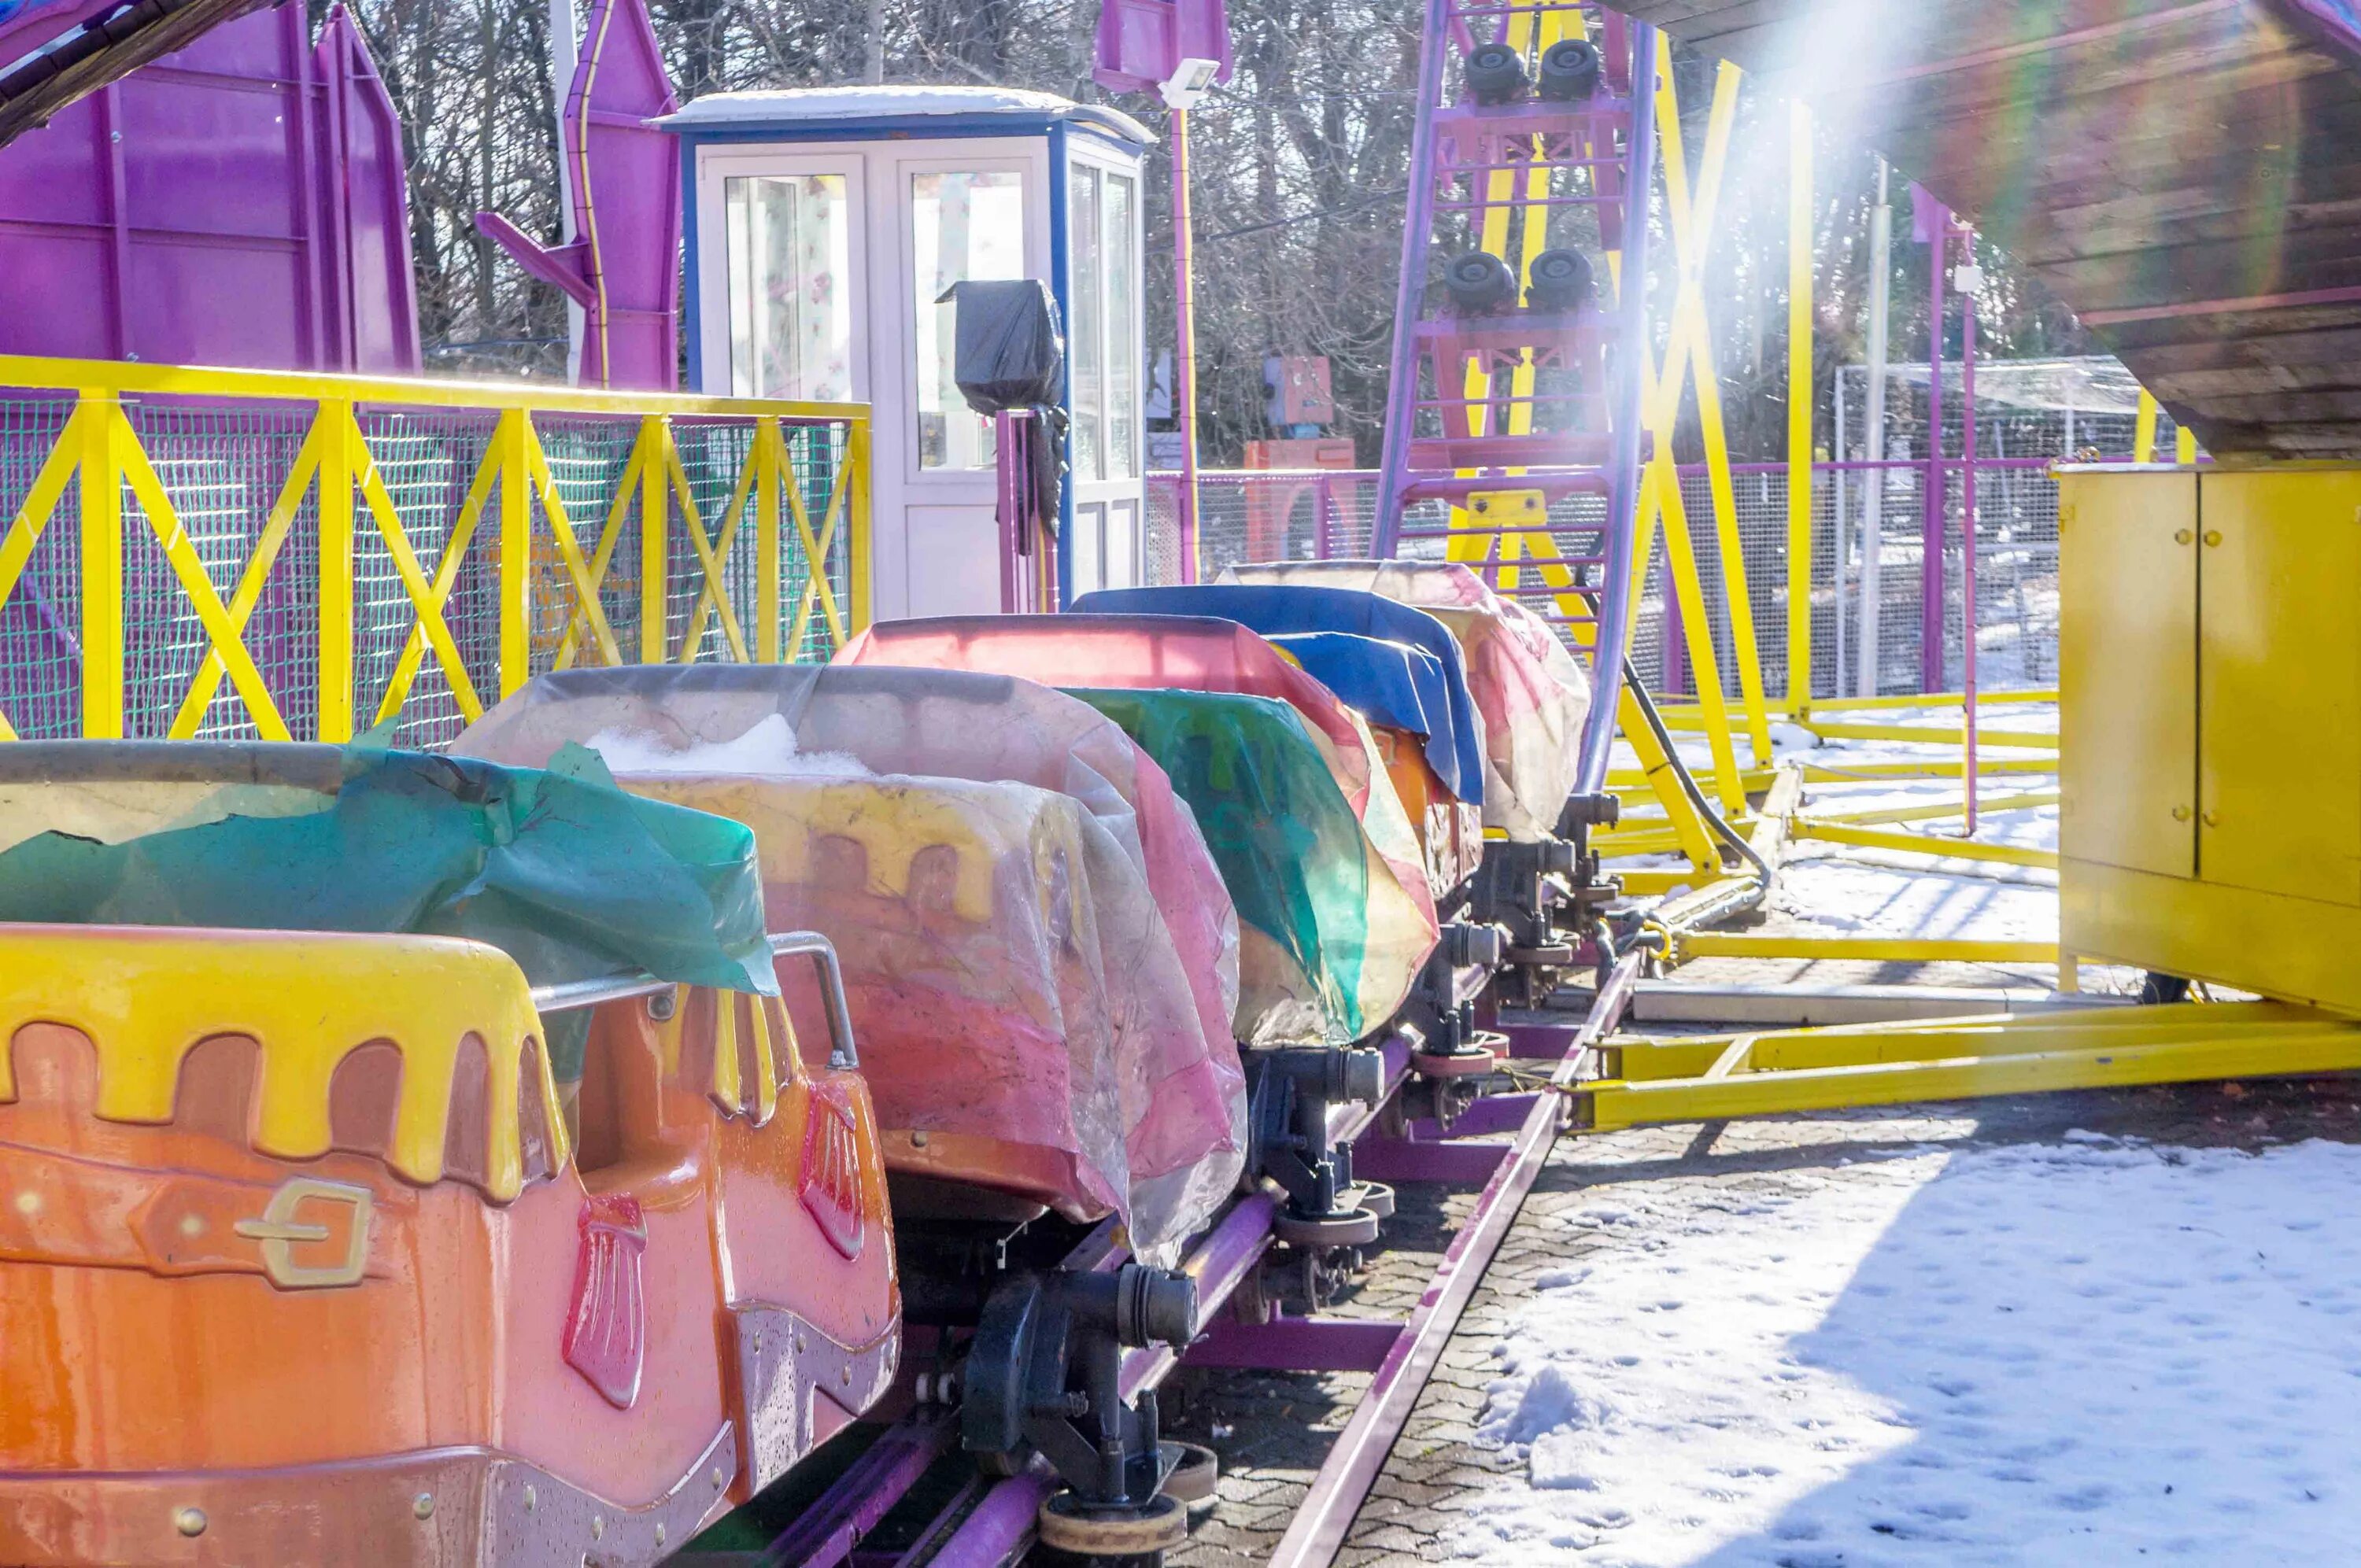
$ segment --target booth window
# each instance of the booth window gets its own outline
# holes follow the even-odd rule
[[[1075,477],[1081,480],[1126,480],[1138,474],[1138,345],[1136,179],[1078,162],[1072,168],[1071,211],[1071,354]]]
[[[851,400],[850,225],[845,177],[837,173],[732,178],[726,181],[732,389],[735,396],[827,400]]]
[[[1070,207],[1071,225],[1071,368],[1074,477],[1082,481],[1105,478],[1104,426],[1107,337],[1104,330],[1104,280],[1106,259],[1102,241],[1101,171],[1093,166],[1078,164],[1073,168]]]
[[[991,423],[968,410],[955,381],[955,307],[937,302],[953,283],[969,280],[1013,280],[1025,277],[1023,176],[1017,171],[952,170],[912,175],[911,202],[913,253],[916,260],[915,333],[919,466],[929,469],[989,468],[995,459]]]

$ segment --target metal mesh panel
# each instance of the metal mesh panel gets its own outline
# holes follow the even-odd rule
[[[70,488],[32,551],[15,589],[0,604],[0,707],[17,733],[27,738],[50,738],[74,734],[79,723],[81,667],[79,635],[79,509],[77,494]],[[16,518],[65,427],[72,405],[58,399],[0,401],[0,520]]]
[[[154,468],[177,529],[222,605],[232,606],[319,413],[311,404],[252,400],[125,398],[120,447]],[[82,496],[77,468],[0,605],[0,712],[26,738],[61,738],[84,733]],[[368,728],[410,663],[391,733],[398,745],[446,744],[466,721],[453,682],[418,628],[419,613],[377,511],[357,488],[351,513],[354,728]],[[424,584],[434,583],[500,425],[496,411],[368,407],[355,415],[368,456]],[[126,479],[122,488],[124,732],[136,738],[169,735],[214,647],[159,533]],[[638,485],[619,511],[617,489],[642,427],[638,417],[538,418],[534,425],[580,550],[591,565],[611,519],[615,547],[598,594],[624,660],[641,657]],[[321,720],[321,525],[318,482],[307,481],[294,504],[239,637],[291,735],[317,737]],[[500,696],[502,485],[492,478],[442,609],[468,685],[486,706]],[[687,489],[718,552],[725,516],[755,444],[751,420],[681,419],[674,427]],[[0,517],[16,519],[62,438],[74,404],[63,399],[0,400]],[[533,528],[528,561],[529,670],[554,666],[577,599],[539,498],[527,498]],[[792,478],[819,536],[846,461],[849,428],[840,422],[789,426],[785,438]],[[667,479],[664,487],[664,655],[680,657],[706,578]],[[753,503],[719,566],[752,652],[762,547]],[[203,738],[259,737],[262,727],[225,674],[185,730]],[[814,570],[782,498],[779,554],[783,613],[791,627]],[[840,520],[820,565],[843,617],[851,617],[851,529]],[[816,607],[791,658],[826,659],[840,639]],[[699,660],[732,656],[718,617],[708,611],[694,647]],[[577,660],[598,659],[586,628],[577,629]]]
[[[1861,687],[1871,509],[1878,512],[1874,692],[1901,695],[1924,689],[1924,464],[1897,461],[1877,472],[1821,466],[1813,479],[1813,696],[1854,696]],[[1979,685],[1990,690],[2054,685],[2057,667],[2057,487],[2043,466],[1997,455],[1977,466]],[[1316,488],[1309,477],[1256,471],[1200,473],[1201,561],[1207,580],[1232,560],[1317,557]],[[1733,506],[1764,690],[1774,700],[1787,694],[1787,485],[1784,465],[1741,465],[1732,474]],[[1631,656],[1650,686],[1676,694],[1695,691],[1689,638],[1674,595],[1661,528],[1642,583]],[[1679,471],[1716,663],[1731,702],[1741,694],[1737,652],[1708,477],[1701,464]],[[1943,565],[1944,656],[1935,686],[1956,691],[1964,680],[1958,463],[1948,466]],[[1320,475],[1335,500],[1329,556],[1363,555],[1374,519],[1376,475],[1358,470]],[[1148,581],[1179,582],[1178,475],[1148,477]],[[1598,497],[1569,497],[1554,504],[1546,529],[1563,556],[1596,554],[1605,508]],[[1446,541],[1416,532],[1443,526],[1441,506],[1425,502],[1408,518],[1405,558],[1444,559]],[[1535,581],[1503,573],[1499,579],[1565,631],[1564,608]]]

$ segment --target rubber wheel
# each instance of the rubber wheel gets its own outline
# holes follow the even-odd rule
[[[1496,1069],[1498,1058],[1490,1049],[1477,1047],[1450,1053],[1412,1053],[1409,1059],[1410,1069],[1422,1076],[1438,1079],[1458,1079],[1488,1076]]]
[[[1376,1241],[1379,1229],[1379,1217],[1365,1209],[1346,1210],[1329,1216],[1310,1217],[1294,1215],[1282,1211],[1272,1219],[1272,1234],[1280,1244],[1307,1250],[1370,1245]]]
[[[1219,1454],[1203,1445],[1177,1442],[1166,1442],[1159,1445],[1170,1466],[1161,1489],[1161,1495],[1189,1505],[1211,1502],[1216,1497],[1220,1469]]]
[[[1184,1543],[1187,1538],[1186,1504],[1170,1495],[1159,1495],[1139,1509],[1088,1512],[1071,1491],[1061,1490],[1042,1503],[1037,1519],[1039,1540],[1046,1546],[1080,1556],[1100,1558],[1133,1557],[1166,1551]]]
[[[1393,1218],[1397,1208],[1395,1190],[1389,1185],[1373,1182],[1358,1182],[1345,1192],[1339,1195],[1340,1201],[1372,1213],[1380,1221]]]

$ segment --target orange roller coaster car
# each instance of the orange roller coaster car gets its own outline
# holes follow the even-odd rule
[[[596,981],[539,995],[543,1007],[595,1006],[578,1103],[563,1108],[543,1053],[544,1017],[515,963],[494,948],[443,938],[6,925],[0,938],[0,1562],[11,1564],[290,1563],[620,1565],[652,1563],[797,1461],[884,1392],[898,1357],[899,1298],[875,1128],[845,1036],[828,1066],[807,1068],[776,999]]]

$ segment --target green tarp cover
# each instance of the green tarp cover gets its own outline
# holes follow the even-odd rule
[[[1241,1002],[1263,995],[1273,1016],[1256,1043],[1350,1042],[1383,1019],[1365,1016],[1364,971],[1371,958],[1369,852],[1361,827],[1296,712],[1286,703],[1260,696],[1159,689],[1069,688],[1122,727],[1169,775],[1175,792],[1189,804],[1236,905],[1241,927]]]
[[[0,921],[438,934],[478,939],[506,950],[536,986],[638,970],[678,982],[775,994],[752,831],[731,820],[624,794],[594,752],[569,747],[542,771],[375,747],[23,742],[0,750],[0,785],[8,785],[13,846],[0,854]],[[65,795],[101,789],[115,803],[148,783],[174,802],[159,830],[106,840],[38,828],[45,797]],[[549,1045],[560,1078],[578,1076],[583,1027]],[[216,783],[226,800],[190,827],[189,789]],[[282,798],[309,789],[320,796],[320,808],[290,812]],[[281,797],[268,814],[247,814],[239,798]]]

